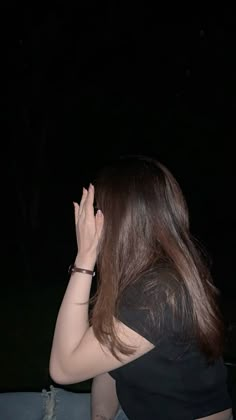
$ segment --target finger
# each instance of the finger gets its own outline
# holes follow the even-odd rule
[[[84,203],[85,203],[88,192],[85,188],[83,188],[82,199],[81,197],[80,207],[79,205],[80,209],[79,214],[81,214],[84,208]]]
[[[79,203],[73,202],[74,206],[75,223],[76,224],[77,224],[79,215],[79,210],[80,206],[77,204]]]
[[[95,217],[96,233],[99,240],[102,232],[104,221],[104,217],[102,212],[100,211],[102,210],[98,210]]]
[[[84,204],[84,208],[87,214],[91,215],[91,213],[94,217],[94,210],[93,206],[94,200],[94,187],[91,183],[89,186],[88,192],[85,203]]]

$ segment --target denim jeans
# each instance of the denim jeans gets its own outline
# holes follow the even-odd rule
[[[91,420],[90,409],[90,393],[75,393],[51,386],[49,391],[43,390],[42,393],[38,392],[18,392],[0,393],[0,419],[3,420]],[[128,419],[122,409],[119,410],[114,420],[128,420]]]

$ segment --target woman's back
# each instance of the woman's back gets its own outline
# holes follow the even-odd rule
[[[176,282],[171,273],[162,270],[154,271],[142,276],[134,285],[125,291],[119,305],[117,316],[119,320],[154,344],[154,349],[130,363],[110,372],[111,376],[116,380],[117,395],[123,409],[131,419],[180,419],[196,419],[205,417],[217,412],[221,412],[232,406],[229,398],[226,386],[226,369],[221,358],[209,364],[206,357],[200,350],[196,339],[186,332],[183,337],[181,319],[173,319],[173,314],[169,300],[174,293],[178,294]],[[156,304],[156,316],[162,318],[162,323],[155,326],[155,320],[149,314],[149,309]],[[156,276],[156,289],[148,287]],[[170,291],[171,286],[175,289],[171,295]],[[168,293],[163,292],[168,289]]]

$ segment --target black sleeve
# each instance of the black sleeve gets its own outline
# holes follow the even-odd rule
[[[154,344],[154,339],[149,323],[149,310],[145,306],[143,297],[142,288],[140,284],[136,284],[136,285],[128,288],[124,293],[118,306],[117,318],[126,325],[133,330],[139,334],[144,337],[149,341]]]
[[[173,316],[173,309],[170,303],[172,301],[171,296],[177,297],[178,283],[174,277],[168,273],[158,272],[151,272],[143,276],[131,286],[128,287],[123,293],[117,307],[117,318],[126,325],[144,337],[153,344],[156,345],[168,334],[172,334],[174,330],[178,329],[179,322],[176,323],[176,317]]]

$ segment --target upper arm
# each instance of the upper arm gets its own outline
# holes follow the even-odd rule
[[[118,338],[125,344],[135,347],[135,352],[131,355],[125,355],[118,353],[122,361],[116,359],[108,348],[102,345],[97,339],[94,334],[93,327],[90,327],[85,334],[77,348],[74,351],[67,360],[60,364],[59,361],[54,360],[50,362],[50,373],[55,382],[64,384],[80,382],[92,378],[120,367],[140,357],[154,348],[154,345],[142,336],[118,320],[114,319],[114,325]]]

